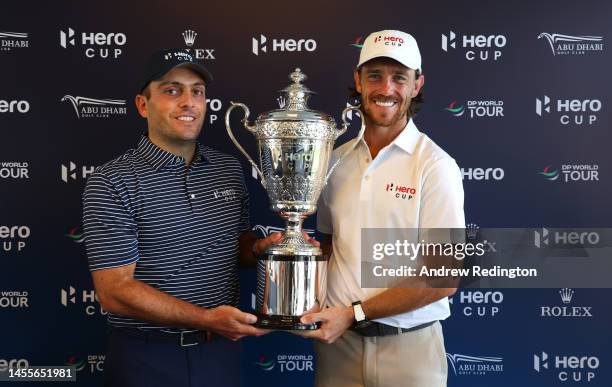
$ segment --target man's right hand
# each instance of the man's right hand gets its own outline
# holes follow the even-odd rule
[[[259,329],[252,326],[258,319],[255,315],[243,312],[234,307],[223,305],[208,310],[208,320],[206,324],[208,329],[218,334],[231,340],[236,341],[246,336],[260,336],[269,333],[269,330]]]

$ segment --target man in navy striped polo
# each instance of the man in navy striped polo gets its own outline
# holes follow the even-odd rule
[[[105,386],[239,386],[239,344],[235,341],[247,335],[260,335],[267,332],[253,327],[256,316],[238,310],[238,261],[254,261],[253,253],[262,253],[268,245],[278,240],[278,233],[259,241],[249,229],[248,194],[240,165],[236,159],[197,142],[206,114],[206,89],[213,78],[204,66],[185,49],[160,51],[151,58],[135,101],[139,114],[147,120],[148,129],[136,147],[97,169],[88,180],[84,195],[84,219],[89,265],[101,305],[107,311],[111,332],[105,368]]]

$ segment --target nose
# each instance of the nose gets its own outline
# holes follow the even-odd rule
[[[383,77],[381,80],[381,93],[387,95],[389,95],[393,93],[393,86],[394,88],[392,77],[387,76],[389,77]]]
[[[195,98],[191,92],[184,92],[180,101],[180,106],[183,107],[190,108],[195,106]]]

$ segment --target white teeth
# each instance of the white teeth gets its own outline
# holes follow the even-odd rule
[[[375,101],[376,105],[384,107],[390,107],[394,105],[396,103],[392,101],[385,102],[379,101]]]
[[[192,121],[196,118],[188,116],[187,116],[181,116],[177,117],[178,120],[185,121]]]

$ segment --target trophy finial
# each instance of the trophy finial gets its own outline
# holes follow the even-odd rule
[[[299,84],[307,79],[307,76],[302,72],[300,68],[296,68],[290,75],[289,77],[294,83],[295,84]]]

